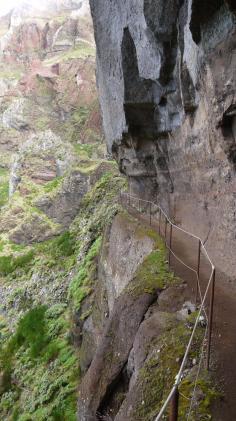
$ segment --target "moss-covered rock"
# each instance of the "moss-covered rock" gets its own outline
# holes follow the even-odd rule
[[[1,168],[0,166],[0,208],[6,204],[8,200],[9,196],[9,171],[5,168]]]
[[[10,373],[10,382],[3,388],[0,403],[0,416],[7,421],[13,419],[19,420],[28,419],[38,421],[54,420],[58,419],[72,421],[76,420],[76,391],[79,381],[79,354],[74,345],[73,327],[74,312],[78,312],[84,300],[89,294],[92,298],[97,276],[97,256],[100,250],[101,238],[105,223],[104,215],[106,211],[107,220],[111,220],[119,207],[117,201],[119,190],[125,184],[124,179],[118,176],[116,169],[111,164],[109,172],[103,175],[98,170],[97,179],[94,175],[92,190],[85,195],[79,214],[70,229],[61,235],[40,244],[35,244],[30,247],[16,246],[5,237],[2,241],[2,251],[8,259],[8,266],[3,269],[0,278],[0,290],[2,299],[1,312],[6,318],[0,324],[1,343],[0,358],[3,373]],[[86,320],[90,313],[89,309],[81,315],[81,320]]]
[[[162,313],[157,310],[152,316],[143,322],[136,337],[134,345],[133,356],[134,371],[131,378],[131,386],[116,417],[117,421],[126,421],[130,420],[139,421],[148,420],[152,421],[157,415],[168,394],[175,382],[176,373],[177,374],[189,340],[191,333],[187,322],[178,321],[175,313]],[[184,378],[180,386],[180,395],[179,418],[183,421],[187,418],[196,378],[198,374],[198,366],[194,365],[198,360],[201,350],[202,343],[204,335],[204,329],[199,326],[191,349],[186,367],[185,366]],[[199,375],[196,388],[196,401],[190,419],[197,420],[210,419],[210,406],[213,400],[217,395],[211,382],[209,375],[202,369]],[[168,420],[168,410],[164,418]]]

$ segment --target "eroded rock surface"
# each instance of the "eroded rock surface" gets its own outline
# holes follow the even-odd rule
[[[179,223],[206,239],[210,253],[229,275],[235,276],[236,267],[233,252],[235,245],[235,185],[236,181],[235,152],[235,65],[235,7],[232,1],[212,1],[205,3],[200,0],[173,1],[125,0],[101,2],[90,0],[94,23],[97,48],[97,75],[104,125],[108,146],[119,163],[121,171],[129,176],[131,191],[154,201],[158,199],[167,211],[174,216]]]
[[[95,181],[103,174],[102,162],[105,157],[105,147],[102,143],[101,121],[95,81],[95,52],[91,17],[89,9],[89,2],[85,1],[76,1],[42,2],[38,8],[28,2],[15,8],[6,16],[0,18],[0,85],[1,89],[0,108],[0,169],[4,176],[0,179],[1,199],[0,204],[9,206],[0,217],[0,235],[8,234],[11,241],[27,244],[48,239],[68,228],[78,212],[82,198]],[[104,171],[108,170],[104,161]]]
[[[125,215],[120,214],[115,219],[104,240],[103,252],[101,258],[99,277],[105,283],[107,292],[109,312],[112,311],[116,298],[119,297],[122,292],[132,279],[136,270],[138,265],[142,263],[143,259],[152,251],[154,242],[135,222],[135,221]]]
[[[172,274],[168,273],[163,246],[158,236],[154,231],[123,212],[116,215],[110,227],[106,230],[98,263],[98,276],[94,296],[84,302],[82,312],[86,312],[93,301],[93,308],[91,314],[85,321],[78,324],[81,339],[80,364],[84,375],[79,389],[78,412],[78,421],[110,420],[153,420],[158,411],[162,394],[173,376],[170,368],[164,381],[162,375],[162,360],[168,351],[169,355],[165,361],[172,361],[174,370],[178,368],[179,357],[189,334],[185,326],[189,316],[196,307],[189,302],[191,295],[185,284],[181,284]],[[172,354],[173,346],[168,343],[173,340],[180,341],[177,351]],[[185,312],[186,302],[192,308]],[[131,263],[129,268],[127,264],[128,258]],[[157,371],[157,377],[151,373]],[[123,246],[119,245],[121,237]]]
[[[103,400],[109,392],[109,389],[116,380],[126,363],[133,343],[136,332],[146,311],[153,300],[155,296],[143,292],[137,297],[133,297],[127,294],[121,295],[116,304],[116,306],[106,328],[100,344],[90,367],[83,380],[80,390],[80,395],[78,403],[78,416],[81,421],[86,421],[89,419],[95,419],[96,414]],[[132,319],[130,316],[132,311]]]

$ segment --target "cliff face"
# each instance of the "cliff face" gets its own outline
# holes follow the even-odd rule
[[[87,421],[92,420],[153,421],[173,383],[192,331],[195,308],[188,286],[168,270],[165,245],[154,229],[127,213],[118,200],[120,191],[126,188],[126,178],[120,175],[116,163],[107,158],[103,142],[95,81],[95,48],[87,0],[42,0],[42,8],[37,12],[28,1],[0,21],[0,221],[0,418],[5,421]],[[203,114],[195,67],[190,69],[188,54],[192,53],[196,63],[200,63],[201,53],[196,46],[186,53],[183,40],[190,38],[190,30],[182,31],[189,19],[186,6],[176,6],[175,2],[138,4],[129,2],[96,1],[92,5],[98,49],[98,75],[105,127],[110,150],[119,162],[122,171],[129,176],[131,188],[136,192],[151,198],[159,196],[171,210],[180,193],[181,178],[173,179],[174,169],[187,153],[195,158],[196,140],[187,146],[181,147],[181,132],[190,133],[190,125],[201,128],[199,112]],[[197,335],[180,390],[180,417],[186,419],[189,410],[188,403],[195,388],[195,375],[199,373],[194,414],[196,420],[210,419],[210,405],[217,395],[208,375],[198,372],[197,364],[204,333],[204,322],[196,328]],[[232,15],[226,11],[226,23],[233,25]],[[194,203],[192,189],[189,204]],[[199,27],[193,28],[199,38]],[[180,24],[175,26],[178,15]]]
[[[51,2],[51,8],[37,11],[30,5],[16,8],[8,16],[1,18],[0,27],[3,35],[0,40],[0,86],[2,87],[0,103],[0,167],[3,174],[0,183],[5,195],[1,205],[7,204],[8,190],[12,202],[0,215],[0,234],[7,233],[10,238],[18,243],[30,243],[44,240],[64,230],[71,222],[77,213],[82,196],[89,188],[89,176],[81,173],[81,166],[95,166],[91,159],[103,158],[105,151],[102,141],[100,117],[95,80],[95,52],[91,16],[89,12],[89,3],[85,1],[79,5],[59,2],[57,8]],[[52,181],[56,190],[52,188],[51,194],[45,194],[44,187]],[[33,210],[34,205],[41,214],[40,218]],[[56,223],[53,228],[47,217]],[[36,193],[33,200],[30,199],[32,192]],[[18,212],[14,210],[17,206]]]
[[[205,2],[198,0],[172,1],[148,0],[130,1],[122,0],[101,2],[90,0],[97,47],[97,77],[105,132],[109,149],[119,163],[121,171],[128,176],[131,192],[154,201],[158,200],[178,223],[206,239],[209,251],[221,267],[232,277],[236,274],[236,265],[234,257],[236,220],[235,213],[236,159],[235,44],[235,2],[226,0]]]
[[[76,421],[76,391],[80,380],[78,352],[82,334],[77,329],[89,316],[96,274],[96,260],[104,227],[118,210],[117,196],[125,181],[119,176],[115,162],[107,162],[99,109],[95,77],[95,47],[88,1],[65,1],[44,1],[46,10],[34,10],[31,6],[14,9],[11,14],[0,19],[0,336],[0,419],[5,421],[16,420],[27,420],[44,421],[53,420]],[[80,307],[84,298],[88,299],[87,308],[81,314]]]

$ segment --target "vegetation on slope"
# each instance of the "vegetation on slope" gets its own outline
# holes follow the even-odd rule
[[[79,350],[73,345],[72,324],[73,313],[78,310],[83,299],[92,292],[96,273],[96,256],[98,255],[104,226],[114,215],[118,211],[117,196],[119,191],[124,185],[124,179],[118,176],[116,172],[111,171],[103,175],[95,184],[91,191],[85,196],[81,206],[81,210],[68,231],[58,237],[40,244],[32,245],[30,257],[25,265],[13,265],[8,273],[2,274],[0,288],[6,287],[10,289],[11,293],[1,308],[1,315],[0,331],[2,339],[0,356],[1,356],[0,414],[2,419],[22,421],[31,420],[39,421],[58,420],[72,421],[76,419],[76,389],[79,383]],[[13,315],[11,323],[9,319]]]
[[[169,326],[161,337],[153,341],[148,347],[153,350],[143,367],[140,371],[138,381],[138,389],[142,391],[142,399],[137,407],[135,411],[135,419],[152,421],[159,412],[167,397],[175,381],[175,377],[178,371],[191,334],[190,328],[193,318],[191,314],[189,320],[176,322],[170,319]],[[210,408],[213,401],[219,394],[214,388],[209,375],[202,366],[195,386],[195,382],[198,372],[198,363],[204,334],[204,330],[199,326],[190,352],[184,374],[184,378],[179,388],[180,393],[179,404],[179,417],[180,421],[185,421],[189,413],[191,401],[195,387],[195,398],[193,402],[192,411],[189,420],[192,421],[212,419]],[[169,419],[167,416],[162,419]]]
[[[0,208],[6,204],[8,200],[9,192],[9,172],[7,169],[3,168],[0,167]]]

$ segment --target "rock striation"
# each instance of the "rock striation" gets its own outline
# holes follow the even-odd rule
[[[131,192],[154,201],[158,200],[178,223],[206,239],[210,253],[231,277],[235,277],[236,269],[234,256],[236,220],[235,215],[236,163],[236,148],[235,121],[236,117],[235,82],[236,9],[233,0],[212,0],[207,3],[201,0],[163,1],[159,0],[117,1],[105,0],[101,2],[90,0],[97,47],[97,79],[108,148],[119,163],[121,171],[129,177]]]

